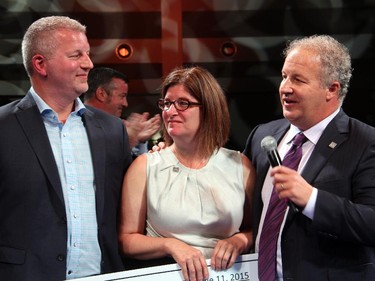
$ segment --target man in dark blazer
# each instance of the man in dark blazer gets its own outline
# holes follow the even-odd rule
[[[278,262],[274,269],[275,277],[270,279],[264,279],[259,276],[259,280],[293,280],[298,281],[351,280],[375,280],[375,129],[346,115],[341,107],[347,92],[352,69],[348,50],[331,36],[312,36],[292,41],[284,51],[285,59],[280,87],[280,99],[285,119],[278,120],[257,126],[249,135],[244,152],[252,161],[257,171],[253,207],[254,236],[256,240],[255,252],[258,252],[263,226],[269,223],[265,218],[271,192],[274,187],[280,199],[292,202],[296,209],[289,207],[284,216],[282,228],[279,234],[277,252],[274,257]],[[261,150],[261,142],[265,136],[274,136],[282,160],[294,135],[302,131],[308,140],[302,147],[303,154],[298,171],[282,166],[270,167],[266,152]]]
[[[87,75],[93,65],[89,57],[89,46],[85,33],[86,28],[72,18],[52,16],[40,19],[31,25],[25,35],[22,46],[24,63],[32,85],[31,89],[23,99],[11,103],[0,108],[0,280],[25,281],[62,280],[123,270],[123,265],[119,254],[117,234],[117,217],[123,177],[132,160],[126,130],[120,119],[93,108],[85,107],[78,97],[87,90]],[[68,170],[71,163],[80,169]],[[69,194],[80,191],[81,197]],[[61,140],[70,137],[69,143]],[[89,217],[92,221],[88,223],[85,219]],[[64,147],[67,143],[72,147]]]

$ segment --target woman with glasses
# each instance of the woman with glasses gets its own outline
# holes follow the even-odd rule
[[[211,269],[224,270],[232,266],[239,255],[248,252],[253,243],[250,218],[251,214],[250,206],[255,171],[250,161],[239,152],[223,148],[229,136],[230,125],[229,114],[225,94],[216,80],[208,71],[200,67],[181,68],[171,72],[163,82],[161,90],[162,98],[156,103],[162,112],[164,139],[167,147],[159,151],[142,155],[135,160],[125,176],[123,185],[122,206],[119,238],[124,256],[140,260],[151,260],[169,257],[181,266],[184,280],[203,280],[209,278],[206,259],[211,259]]]

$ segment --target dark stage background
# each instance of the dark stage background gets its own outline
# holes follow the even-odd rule
[[[347,113],[371,125],[375,125],[375,73],[374,69],[375,57],[375,0],[330,0],[210,0],[89,0],[32,0],[26,1],[0,0],[0,105],[23,96],[30,86],[21,58],[21,41],[24,31],[34,20],[47,15],[67,15],[77,19],[87,26],[93,62],[97,66],[110,66],[126,73],[130,79],[129,107],[124,113],[124,118],[131,112],[159,112],[154,103],[159,96],[158,90],[162,77],[174,67],[183,64],[198,64],[209,69],[226,91],[231,113],[232,123],[231,139],[227,146],[240,150],[244,147],[247,135],[256,124],[278,118],[281,113],[278,97],[278,87],[282,62],[281,52],[287,40],[302,36],[316,34],[329,34],[345,44],[351,51],[354,71],[348,96],[343,107]],[[124,44],[132,51],[128,58],[120,58],[115,51]]]

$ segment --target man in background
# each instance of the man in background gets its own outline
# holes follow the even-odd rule
[[[106,67],[98,67],[91,70],[88,77],[88,82],[89,88],[83,97],[85,105],[88,105],[102,110],[110,114],[120,118],[124,108],[128,108],[127,94],[128,96],[129,82],[128,77],[124,74],[114,69]],[[156,115],[149,119],[150,114],[147,111],[142,114],[136,113],[131,113],[128,118],[123,120],[128,132],[130,145],[132,149],[133,155],[135,157],[148,151],[148,140],[159,131],[161,123],[160,115]]]

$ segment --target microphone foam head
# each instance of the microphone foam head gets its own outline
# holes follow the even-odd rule
[[[271,136],[267,136],[263,138],[261,142],[261,147],[263,150],[267,152],[268,151],[275,150],[277,147],[277,142],[275,138]]]

